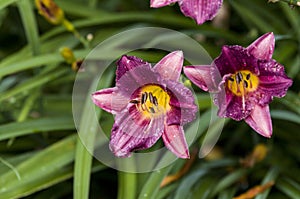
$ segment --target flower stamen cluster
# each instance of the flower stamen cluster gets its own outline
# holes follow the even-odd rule
[[[226,84],[228,89],[235,95],[238,96],[244,96],[251,92],[255,92],[258,87],[259,83],[259,78],[249,70],[243,70],[239,71],[229,77]]]

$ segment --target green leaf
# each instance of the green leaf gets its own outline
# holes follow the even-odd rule
[[[239,169],[229,174],[220,180],[215,186],[210,195],[210,197],[212,197],[216,195],[222,191],[223,190],[230,187],[232,184],[236,182],[240,179],[247,174],[247,170],[245,169]]]
[[[98,118],[93,117],[95,116],[94,110],[94,105],[91,100],[89,94],[86,99],[81,119],[80,120],[80,127],[79,131],[89,136],[82,137],[78,136],[78,140],[76,148],[75,160],[74,179],[74,188],[73,186],[74,199],[88,199],[89,197],[90,175],[92,163],[92,156],[86,147],[90,149],[94,149],[95,135],[96,137],[98,122]],[[111,82],[114,73],[111,69],[107,74],[103,76],[101,84],[101,88],[107,87]],[[95,89],[98,84],[98,79],[96,78],[91,84],[89,89],[89,93],[95,90]],[[96,109],[96,115],[102,116],[100,109]]]
[[[143,187],[139,195],[138,199],[155,199],[160,187],[160,185],[165,176],[169,173],[173,165],[170,165],[166,167],[162,169],[161,169],[151,172],[151,174],[146,182]]]
[[[276,187],[288,196],[293,199],[300,198],[300,184],[293,180],[289,178],[285,178],[278,180],[276,183]]]
[[[17,4],[21,17],[25,31],[27,39],[28,42],[32,49],[32,54],[35,55],[39,54],[40,52],[40,44],[39,40],[38,29],[36,21],[31,2],[33,2],[30,0],[19,0],[17,3]]]
[[[17,1],[19,0],[1,0],[0,3],[0,10],[4,8]]]
[[[71,70],[69,70],[65,68],[60,68],[62,69],[58,69],[47,74],[40,74],[24,82],[23,82],[17,86],[3,93],[2,94],[0,97],[0,102],[20,93],[28,92],[30,89],[35,88],[41,86],[46,83],[55,79],[70,71]]]
[[[269,170],[267,174],[265,176],[261,183],[261,185],[265,184],[269,182],[273,181],[275,182],[279,174],[279,172],[278,168],[274,167],[273,168]],[[255,199],[267,199],[271,190],[272,189],[269,189],[260,194],[255,197]]]
[[[187,198],[191,192],[192,187],[199,179],[200,178],[206,174],[208,170],[204,169],[198,169],[197,171],[193,172],[183,179],[180,184],[175,193],[175,195],[174,199],[178,199]]]
[[[44,118],[32,120],[28,120],[23,122],[15,122],[7,124],[1,125],[0,128],[0,140],[3,140],[11,138],[25,135],[34,133],[38,133],[42,132],[60,130],[70,130],[75,128],[73,118],[65,117],[56,117],[54,118]]]
[[[70,176],[63,175],[65,170],[68,168],[64,167],[74,160],[74,156],[76,136],[73,135],[58,142],[36,154],[36,155],[24,161],[16,166],[15,168],[18,172],[20,176],[20,179],[17,178],[14,171],[11,170],[5,173],[0,176],[0,193],[1,197],[6,198],[15,198],[22,197],[39,190],[52,185]]]
[[[272,118],[280,119],[285,120],[292,122],[294,122],[300,124],[300,116],[292,112],[283,110],[272,110],[271,113]]]

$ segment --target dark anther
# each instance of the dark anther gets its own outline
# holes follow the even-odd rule
[[[152,93],[150,91],[149,95],[149,99],[152,104],[154,103],[154,98],[153,100],[154,97]]]
[[[137,104],[139,104],[139,101],[137,100],[130,100],[130,103]]]
[[[141,102],[143,105],[146,101],[148,96],[148,94],[146,91],[145,93],[143,93],[141,98]]]
[[[245,88],[248,88],[248,82],[244,80],[243,83]]]
[[[155,111],[153,107],[149,107],[149,109],[151,113],[155,113]]]
[[[236,79],[238,85],[241,81],[242,81],[243,77],[242,73],[240,72],[238,72],[236,76]]]
[[[233,82],[235,80],[231,77],[228,78],[228,79]]]
[[[246,76],[246,79],[249,80],[250,79],[250,75],[252,74],[248,73]]]
[[[153,104],[156,106],[158,106],[158,102],[156,97],[154,95],[153,100]]]

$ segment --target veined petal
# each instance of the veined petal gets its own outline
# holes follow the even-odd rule
[[[151,147],[161,136],[164,130],[164,115],[151,119],[146,118],[136,109],[135,105],[131,105],[127,110],[125,110],[121,113],[116,115],[114,124],[112,129],[110,143],[110,149],[116,156],[121,157],[129,157],[133,151],[137,150],[144,149]]]
[[[151,0],[150,3],[150,7],[156,8],[166,6],[172,3],[174,3],[178,1],[179,0]]]
[[[128,102],[128,98],[125,97],[120,94],[119,93],[117,88],[115,87],[113,88],[109,88],[100,90],[93,93],[92,94],[92,100],[96,105],[104,110],[113,114],[117,114],[116,113],[121,111],[126,106]]]
[[[198,110],[198,108],[195,102],[194,96],[192,92],[181,83],[172,81],[167,81],[167,89],[169,90],[169,94],[171,98],[170,101],[171,110],[168,111],[167,116],[167,124],[170,125],[172,124],[183,125],[192,121],[196,118],[196,114]]]
[[[166,147],[178,157],[181,158],[190,158],[188,147],[185,137],[183,127],[178,125],[165,125],[165,128],[162,138]]]
[[[213,19],[216,15],[222,4],[222,0],[180,0],[179,3],[181,10],[184,14],[185,15],[192,18],[196,20],[197,24],[201,24],[208,20],[209,20]]]
[[[183,64],[184,59],[183,56],[183,52],[181,51],[175,51],[170,53],[164,57],[154,66],[153,70],[158,73],[160,74],[163,79],[168,80],[178,81],[180,76]]]
[[[184,72],[187,77],[196,85],[200,88],[205,91],[211,91],[216,90],[213,80],[211,76],[211,70],[212,66],[201,65],[197,66],[185,66],[184,68]]]
[[[222,51],[219,57],[214,60],[214,63],[219,71],[219,72],[222,77],[225,75],[230,74],[234,74],[238,71],[243,70],[248,70],[257,75],[259,74],[257,59],[252,55],[250,54],[249,53],[247,49],[240,46],[234,45],[236,46],[223,46]]]
[[[270,61],[262,60],[264,61],[259,61],[259,65],[260,71],[258,92],[259,98],[259,104],[263,106],[271,102],[274,95],[276,97],[284,97],[288,89],[292,84],[293,83],[291,79],[285,74],[284,67],[280,64],[278,63],[274,60],[268,60]]]
[[[269,106],[268,105],[264,106],[256,105],[253,110],[251,114],[246,119],[245,117],[245,122],[251,126],[255,131],[265,137],[266,137],[270,138],[272,134],[272,123],[269,110]]]
[[[141,59],[134,56],[131,56],[123,55],[117,62],[116,80],[117,83],[119,79],[123,77],[122,76],[132,69],[138,66],[145,66],[150,68],[151,67],[150,64],[146,62]]]
[[[247,117],[251,112],[253,108],[254,104],[250,99],[244,98],[236,96],[229,92],[224,93],[226,94],[219,92],[221,93],[216,94],[214,98],[215,98],[214,103],[219,107],[218,114],[219,117],[229,117],[235,120],[239,121]]]
[[[137,66],[133,68],[125,73],[123,75],[116,83],[116,85],[121,93],[125,96],[130,98],[139,88],[148,84],[155,84],[160,85],[161,79],[160,75],[152,71],[154,70],[147,65],[140,65],[142,66]]]
[[[263,105],[267,104],[271,102],[273,96],[280,97],[281,97],[285,96],[288,89],[292,84],[292,80],[288,78],[279,76],[260,76],[260,84],[258,90],[259,92],[263,94],[263,95],[260,100],[260,104]]]
[[[275,41],[274,35],[272,32],[264,34],[247,47],[247,49],[249,52],[251,54],[256,58],[258,59],[267,60],[271,59],[274,51]]]

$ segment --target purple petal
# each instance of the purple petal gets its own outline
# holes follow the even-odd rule
[[[151,67],[149,63],[146,62],[141,59],[134,56],[130,56],[124,55],[118,60],[117,65],[116,77],[116,81],[117,83],[119,79],[123,77],[122,76],[132,69],[138,66],[145,66],[150,68]]]
[[[255,131],[265,137],[266,137],[270,138],[272,134],[272,123],[269,110],[269,105],[263,106],[256,105],[253,110],[251,114],[246,119],[245,117],[245,122],[249,124]]]
[[[205,91],[211,91],[216,90],[213,80],[211,76],[211,70],[212,66],[206,66],[202,65],[200,66],[185,66],[184,68],[184,72],[187,77],[196,85],[200,88]]]
[[[234,74],[238,71],[243,70],[248,70],[257,75],[259,75],[259,72],[257,64],[257,60],[254,56],[250,55],[247,49],[240,46],[223,46],[222,51],[219,57],[214,60],[214,62],[219,72],[222,77],[225,75],[230,74]]]
[[[281,97],[285,96],[288,89],[292,84],[292,80],[288,78],[279,76],[260,76],[260,82],[258,90],[261,95],[263,96],[260,96],[260,103],[261,105],[265,105],[271,102],[273,96],[280,97]]]
[[[155,84],[160,85],[161,83],[161,78],[159,74],[154,72],[148,65],[142,65],[133,68],[125,73],[123,75],[116,83],[116,85],[121,93],[125,96],[131,98],[132,95],[141,87],[148,84]]]
[[[260,72],[259,81],[259,85],[257,93],[259,101],[259,104],[263,106],[271,102],[273,98],[273,96],[280,97],[284,97],[288,89],[292,84],[293,83],[291,79],[287,77],[284,71],[284,67],[278,63],[274,60],[269,60],[271,61],[261,61],[259,62]]]
[[[179,1],[177,0],[151,0],[150,3],[150,7],[156,8],[166,6],[170,4]]]
[[[201,24],[208,20],[212,20],[216,15],[222,4],[222,0],[180,0],[179,3],[181,10],[184,14],[185,15],[192,18],[196,20],[197,24]]]
[[[129,100],[129,99],[123,96],[118,93],[118,89],[115,87],[113,88],[109,88],[100,90],[93,93],[92,96],[93,103],[104,110],[113,114],[117,114],[116,113],[121,111],[127,104]]]
[[[215,95],[214,103],[219,107],[218,114],[219,117],[229,117],[235,120],[239,121],[247,117],[251,112],[253,108],[254,104],[254,100],[248,98],[252,97],[250,96],[246,96],[248,97],[247,99],[245,95],[244,101],[242,97],[240,97],[233,95],[230,91],[226,91],[226,95],[225,93],[221,92]]]
[[[121,157],[129,157],[133,151],[138,150],[145,149],[151,147],[161,136],[164,130],[164,116],[158,117],[154,119],[150,119],[145,117],[138,111],[134,105],[130,107],[129,106],[129,110],[130,111],[126,110],[121,113],[116,115],[115,122],[112,129],[110,143],[110,149],[116,156]]]
[[[181,158],[190,158],[188,147],[185,137],[183,127],[178,125],[166,125],[165,128],[165,130],[162,136],[162,138],[166,147],[178,157]]]
[[[154,67],[154,71],[160,74],[163,79],[168,80],[178,81],[180,76],[183,64],[184,59],[183,56],[183,52],[181,51],[175,51],[170,53],[160,60]]]
[[[167,87],[170,97],[171,97],[170,102],[171,109],[167,114],[167,124],[170,125],[172,124],[183,125],[192,121],[196,118],[196,114],[198,110],[198,108],[195,102],[194,96],[192,92],[186,87],[181,83],[172,81],[167,81]]]
[[[271,59],[273,54],[275,43],[275,41],[274,34],[271,32],[263,35],[256,40],[250,45],[247,48],[248,52],[258,59],[267,60]]]

